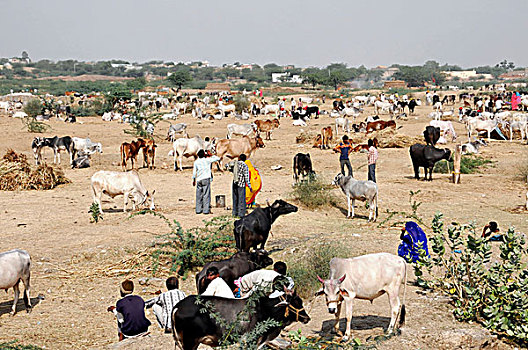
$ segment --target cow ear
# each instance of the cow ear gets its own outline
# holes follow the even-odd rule
[[[155,194],[156,190],[153,190],[151,194],[151,196]]]
[[[348,297],[349,297],[349,293],[345,290],[341,289],[340,292],[341,296]]]
[[[318,296],[320,296],[324,294],[324,288],[321,288],[313,295],[317,297]]]

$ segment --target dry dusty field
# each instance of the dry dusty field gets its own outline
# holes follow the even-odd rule
[[[0,298],[0,342],[15,340],[51,349],[105,348],[117,342],[115,318],[105,310],[118,300],[121,277],[115,270],[126,269],[153,240],[156,235],[167,232],[167,226],[157,218],[150,216],[127,219],[129,215],[121,212],[122,198],[106,198],[104,220],[96,224],[91,224],[88,209],[92,201],[89,178],[97,170],[119,170],[119,144],[133,138],[122,131],[128,126],[114,122],[106,123],[97,118],[78,118],[82,122],[73,125],[51,120],[52,130],[45,135],[88,137],[103,144],[103,154],[94,156],[91,169],[71,170],[63,162],[63,168],[71,183],[49,191],[0,192],[0,251],[19,248],[29,251],[33,260],[31,296],[35,306],[32,313],[19,312],[14,318],[8,314],[14,296],[11,289]],[[528,162],[527,146],[517,142],[492,141],[490,146],[482,149],[482,156],[496,162],[479,174],[463,175],[461,185],[450,184],[448,175],[434,174],[434,182],[414,181],[408,149],[380,149],[377,170],[380,198],[380,221],[386,217],[385,209],[410,211],[408,200],[410,190],[422,190],[417,199],[423,203],[419,211],[429,224],[435,212],[442,211],[446,223],[476,221],[478,228],[495,219],[503,230],[512,225],[522,232],[528,232],[528,213],[519,208],[523,203],[526,185],[516,177],[518,165]],[[343,211],[346,207],[346,198],[336,188],[335,193],[341,200],[341,208],[309,210],[301,206],[298,212],[278,219],[267,247],[285,248],[272,256],[278,260],[295,246],[308,247],[323,240],[343,242],[352,256],[377,252],[397,253],[400,230],[366,222],[368,213],[362,203],[356,210],[357,218],[348,221]],[[417,293],[418,288],[410,286],[407,292],[407,323],[401,334],[379,345],[379,349],[446,349],[479,347],[487,338],[492,348],[510,348],[505,344],[492,339],[480,326],[455,322],[445,299],[437,295]],[[280,198],[287,199],[292,185],[292,157],[298,152],[310,152],[316,172],[330,182],[339,170],[338,156],[330,150],[315,149],[294,143],[301,129],[293,126],[287,118],[263,149],[257,151],[252,160],[263,176],[263,189],[257,199],[260,204]],[[156,206],[161,213],[180,222],[184,228],[199,226],[206,217],[194,214],[194,190],[191,179],[192,160],[184,160],[184,172],[174,172],[167,154],[172,146],[167,141],[159,142],[155,170],[140,169],[140,175],[147,188],[156,190]],[[372,303],[357,301],[354,306],[353,335],[361,339],[382,334],[389,322],[388,299],[383,296]],[[11,148],[31,156],[30,143],[34,135],[23,130],[21,121],[1,116],[0,127],[4,135],[0,140],[0,154]],[[305,334],[317,334],[333,317],[326,312],[323,298],[305,301],[313,321],[306,325],[294,324],[291,329],[301,328]],[[197,122],[189,114],[179,120],[187,123],[190,135],[224,137],[231,119]],[[170,349],[174,347],[171,335],[163,335],[153,324],[151,337],[123,347],[138,349]],[[417,107],[417,115],[397,124],[404,126],[398,132],[408,135],[420,136],[432,107]],[[224,194],[230,200],[231,174],[215,172],[211,195]],[[133,270],[128,276],[136,282],[136,291],[147,300],[162,284],[139,286],[138,278],[147,276],[146,272]],[[355,177],[362,180],[367,178],[366,153],[351,155]],[[334,123],[330,116],[322,116],[303,129],[314,132]],[[194,293],[192,276],[182,284],[185,292]],[[464,126],[455,121],[456,132],[466,141]],[[160,122],[156,134],[165,136],[166,124]],[[47,163],[53,162],[53,153],[47,148],[44,153]],[[229,214],[223,209],[213,208],[214,216]],[[282,165],[281,171],[270,170],[273,165]],[[154,324],[156,319],[150,311],[146,314]],[[372,108],[367,108],[364,116],[373,114]],[[328,100],[323,109],[330,110]],[[410,272],[409,281],[415,280]]]

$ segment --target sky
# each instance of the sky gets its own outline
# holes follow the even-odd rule
[[[75,59],[85,61],[123,59],[134,63],[155,60],[182,62],[206,60],[215,65],[238,62],[263,64],[270,63],[323,67],[331,63],[345,63],[353,67],[399,64],[420,65],[429,60],[469,67],[483,65],[493,65],[505,59],[512,61],[518,66],[528,66],[528,47],[524,38],[528,30],[528,1],[496,0],[451,0],[439,1],[417,0],[340,0],[266,0],[262,1],[240,0],[209,1],[137,0],[0,0],[2,19],[0,23],[0,57],[19,56],[24,49],[33,60],[47,59],[56,60]]]

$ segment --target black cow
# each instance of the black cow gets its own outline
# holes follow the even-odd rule
[[[201,343],[214,347],[218,347],[226,332],[232,332],[233,321],[240,324],[234,328],[243,334],[249,333],[260,323],[269,319],[278,321],[281,325],[267,328],[265,332],[258,337],[257,346],[264,344],[276,338],[283,329],[294,322],[308,323],[310,318],[304,309],[302,300],[296,293],[292,295],[284,294],[285,295],[273,298],[265,296],[258,298],[251,307],[247,299],[229,299],[212,296],[199,296],[191,295],[182,300],[173,308],[172,317],[172,329],[176,347],[185,350],[196,350]],[[223,322],[218,321],[210,314],[213,312],[222,318]]]
[[[306,122],[307,121],[306,117],[307,117],[306,113],[296,112],[298,111],[292,111],[291,114],[293,120],[298,120],[300,119]]]
[[[432,181],[432,173],[435,163],[440,160],[444,159],[449,160],[451,153],[450,149],[439,149],[430,145],[416,144],[410,147],[410,154],[414,169],[415,174],[415,178],[419,180],[419,168],[423,166],[425,174],[424,180]],[[427,179],[427,173],[429,169],[429,179]]]
[[[273,223],[279,216],[298,211],[297,207],[279,199],[272,204],[265,208],[257,208],[251,213],[234,222],[234,234],[237,247],[239,251],[248,251],[252,248],[257,249],[257,245],[261,244],[260,248],[263,249],[268,237]]]
[[[439,95],[435,94],[434,94],[432,99],[433,103],[433,105],[437,103],[438,102],[440,102],[440,98]]]
[[[340,100],[336,100],[334,101],[333,102],[333,106],[334,110],[339,111],[343,110],[345,107],[342,101]]]
[[[405,111],[405,107],[408,107],[409,103],[410,102],[404,101],[397,101],[397,105],[399,110],[400,110],[400,113],[403,113]]]
[[[205,278],[207,269],[214,266],[214,267],[218,268],[220,275],[233,291],[236,287],[234,281],[238,278],[246,274],[259,269],[262,269],[273,264],[273,260],[269,256],[269,254],[266,250],[260,249],[250,253],[246,252],[238,252],[229,258],[224,260],[211,262],[207,263],[203,268],[196,276],[196,284],[198,294],[202,294],[206,289],[209,281]]]
[[[305,110],[305,116],[307,117],[311,117],[313,113],[314,114],[316,115],[315,118],[318,118],[319,114],[319,107],[317,106],[307,106]]]
[[[58,164],[60,164],[60,151],[65,150],[69,153],[70,157],[70,164],[74,163],[73,162],[73,148],[72,150],[73,143],[71,137],[67,136],[63,137],[58,137],[56,136],[52,138],[48,138],[36,137],[32,142],[32,148],[36,162],[36,165],[39,165],[41,160],[41,154],[42,148],[46,146],[52,148],[54,152],[54,164],[58,159]]]
[[[423,133],[426,144],[434,146],[436,144],[440,137],[440,128],[438,127],[431,126],[427,126]]]
[[[408,105],[409,113],[412,114],[414,113],[415,108],[417,105],[417,104],[416,100],[413,99],[409,101]]]
[[[442,100],[442,104],[447,104],[452,103],[450,104],[455,104],[456,99],[456,95],[445,95],[443,99]]]
[[[311,158],[309,153],[303,154],[304,153],[299,153],[294,156],[293,163],[293,176],[296,183],[299,181],[299,175],[303,175],[303,181],[306,176],[311,176],[315,175],[312,166]]]

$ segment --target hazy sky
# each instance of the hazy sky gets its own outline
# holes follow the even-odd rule
[[[335,62],[344,62],[351,66],[364,65],[368,67],[395,63],[408,64],[421,64],[430,59],[443,63],[457,64],[464,67],[488,64],[492,65],[504,59],[515,62],[517,66],[528,66],[528,46],[525,38],[528,28],[528,1],[488,0],[427,1],[423,0],[341,0],[265,0],[261,1],[237,0],[210,1],[128,0],[0,0],[2,11],[0,49],[0,57],[18,56],[25,49],[33,60],[45,59],[59,60],[66,59],[91,60],[124,59],[134,62],[153,60],[176,61],[207,60],[216,65],[235,62],[264,64],[270,62],[303,66],[323,66]]]

